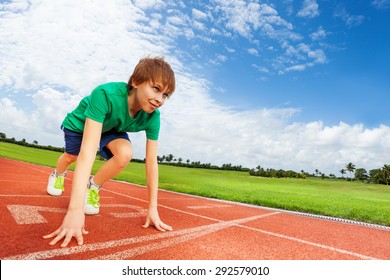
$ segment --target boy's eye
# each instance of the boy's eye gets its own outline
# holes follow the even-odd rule
[[[169,94],[168,93],[164,93],[163,96],[165,98],[169,98]]]

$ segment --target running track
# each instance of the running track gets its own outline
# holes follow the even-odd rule
[[[1,218],[0,259],[97,259],[180,260],[353,260],[390,259],[390,228],[377,228],[298,215],[277,210],[213,200],[159,190],[159,213],[163,221],[174,227],[174,231],[161,233],[151,227],[147,229],[142,229],[147,203],[147,192],[145,187],[114,181],[106,183],[100,193],[102,205],[99,216],[86,216],[86,228],[90,233],[84,237],[84,245],[78,246],[73,238],[67,249],[49,245],[49,240],[44,240],[42,236],[55,230],[61,223],[68,205],[72,174],[71,171],[65,182],[65,193],[60,197],[52,197],[46,194],[46,184],[51,168],[0,158],[0,214]]]

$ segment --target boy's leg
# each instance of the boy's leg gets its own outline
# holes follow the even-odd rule
[[[99,191],[103,183],[112,178],[123,170],[131,160],[132,156],[132,145],[127,134],[123,132],[110,131],[102,134],[100,144],[100,148],[99,153],[108,160],[90,180],[88,185],[84,210],[84,213],[90,215],[95,215],[99,213],[100,201]]]
[[[101,185],[121,172],[125,168],[132,158],[133,152],[132,145],[130,141],[126,139],[116,139],[107,144],[107,148],[109,149],[112,154],[112,156],[101,168],[95,175],[93,179],[96,185]]]
[[[72,163],[76,161],[77,157],[77,156],[69,154],[66,152],[64,152],[59,158],[57,162],[56,169],[58,174],[64,174],[68,168]]]
[[[47,188],[47,192],[51,195],[56,196],[60,196],[64,190],[64,178],[66,175],[66,171],[71,164],[75,161],[80,150],[82,138],[82,134],[74,132],[62,127],[64,133],[65,147],[65,151],[59,158],[57,162],[56,168],[50,175],[48,181]]]
[[[60,196],[64,190],[64,180],[66,175],[66,171],[70,164],[74,162],[77,158],[77,156],[71,155],[66,152],[62,154],[58,160],[56,168],[50,175],[48,180],[47,189],[47,193],[54,196]]]

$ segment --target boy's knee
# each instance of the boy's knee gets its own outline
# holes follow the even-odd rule
[[[114,156],[117,162],[120,166],[122,168],[126,167],[129,162],[131,161],[133,154],[133,152],[131,148],[127,148],[129,149],[122,149],[121,152],[115,155]]]
[[[77,156],[69,154],[65,152],[63,155],[64,158],[66,162],[71,163],[75,162],[77,160]]]

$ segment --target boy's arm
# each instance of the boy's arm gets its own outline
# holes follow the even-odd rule
[[[149,198],[149,204],[148,213],[147,217],[146,222],[142,227],[146,228],[150,225],[154,225],[158,230],[163,231],[168,230],[172,230],[171,226],[165,224],[160,220],[157,208],[158,202],[158,166],[157,159],[158,141],[151,140],[147,139],[146,148],[146,180],[148,188]]]
[[[54,238],[49,245],[53,245],[64,238],[64,240],[60,247],[66,247],[73,237],[75,237],[79,245],[83,245],[83,234],[88,233],[84,228],[84,222],[85,218],[84,211],[84,207],[87,184],[96,155],[97,150],[101,135],[102,128],[102,124],[87,118],[85,124],[82,142],[80,152],[78,156],[72,183],[70,202],[67,213],[60,228],[48,235],[44,236],[44,238]]]

